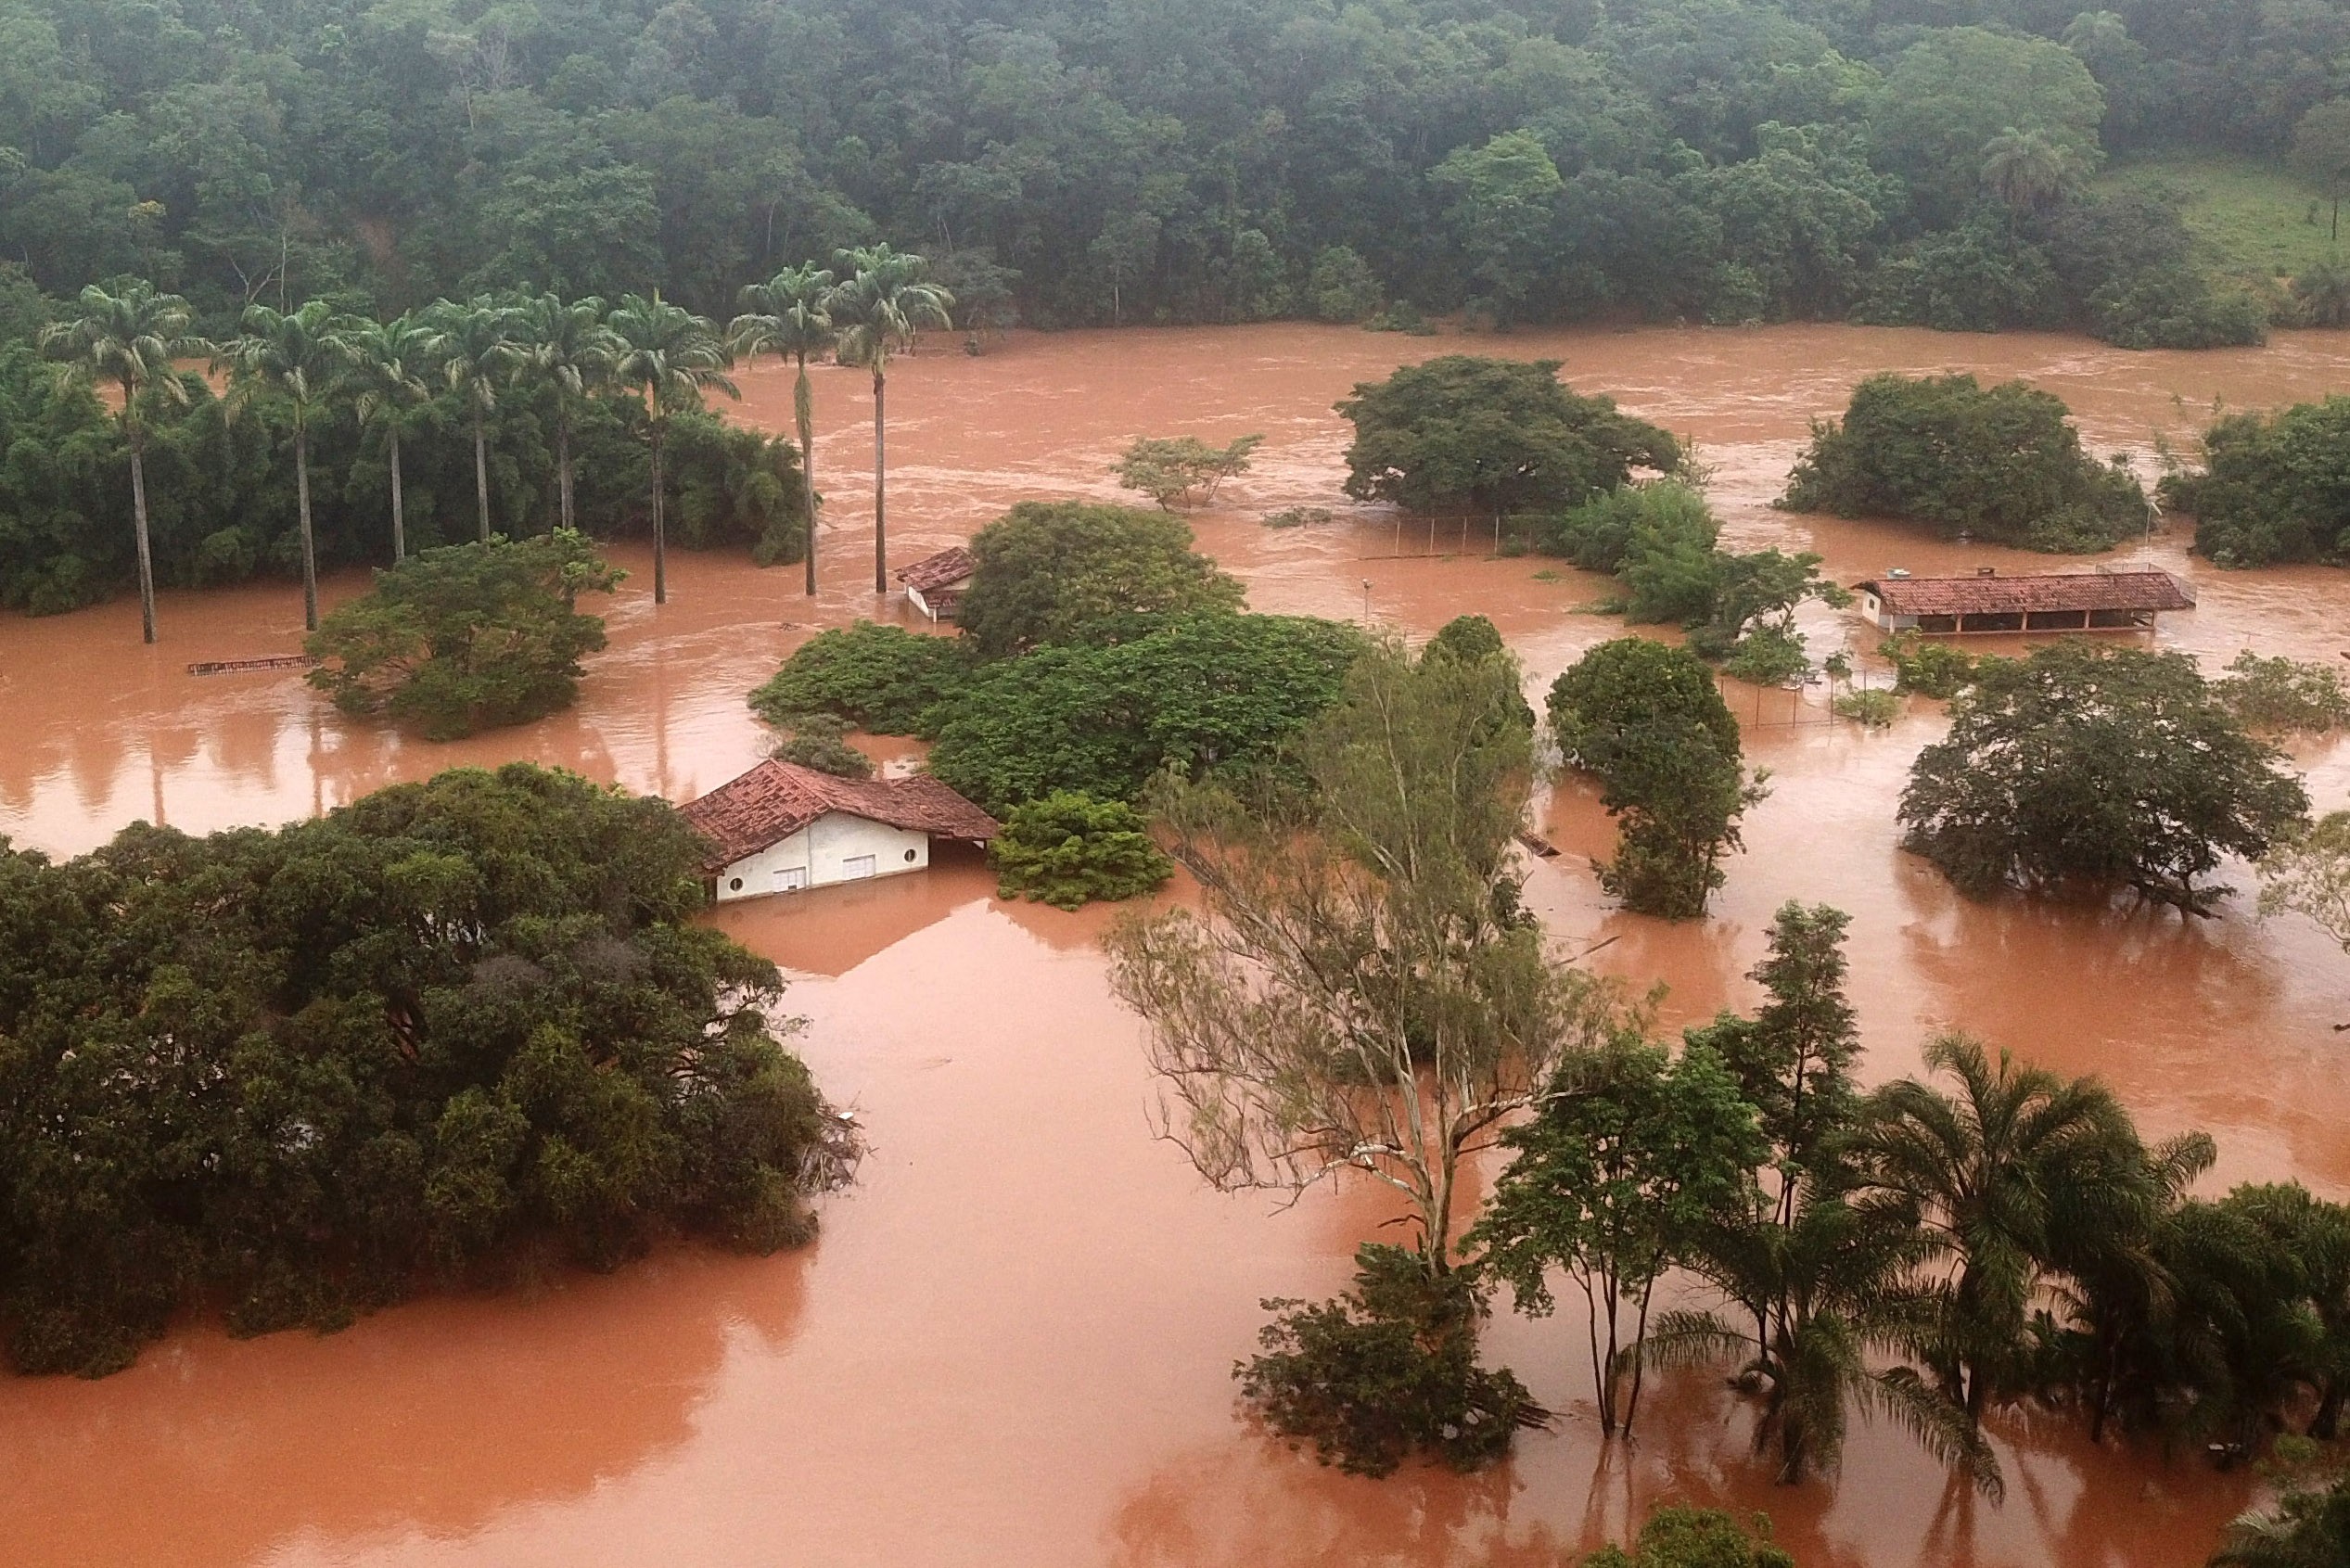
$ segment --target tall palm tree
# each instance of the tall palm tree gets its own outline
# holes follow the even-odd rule
[[[147,431],[141,400],[149,389],[174,402],[185,403],[189,393],[172,367],[174,358],[209,351],[209,345],[187,335],[190,314],[185,300],[177,295],[158,293],[149,283],[134,279],[116,294],[94,284],[81,290],[79,314],[45,326],[38,340],[45,356],[63,363],[67,376],[84,382],[109,382],[122,398],[117,416],[130,457],[135,542],[145,643],[157,641],[154,585],[143,460]]]
[[[491,510],[486,462],[485,419],[495,408],[499,387],[518,363],[522,351],[512,338],[511,312],[483,296],[461,305],[442,299],[426,309],[425,320],[436,335],[441,376],[448,388],[460,393],[467,409],[474,449],[479,539],[485,542],[491,538]]]
[[[434,373],[439,349],[439,336],[410,314],[386,324],[362,322],[339,336],[347,362],[343,380],[362,427],[380,427],[386,438],[390,469],[391,528],[395,562],[405,557],[402,443],[404,427],[420,412],[429,408],[433,392],[428,377]]]
[[[349,363],[343,323],[327,300],[312,300],[286,313],[259,303],[247,307],[239,337],[221,346],[215,363],[230,370],[228,407],[232,414],[262,397],[275,398],[287,409],[293,426],[298,483],[298,504],[306,629],[315,631],[318,624],[315,561],[308,467],[308,430]]]
[[[740,392],[723,374],[732,362],[713,323],[660,299],[658,291],[650,298],[625,296],[607,322],[618,341],[611,374],[617,383],[643,389],[646,403],[652,459],[655,604],[666,603],[665,546],[664,448],[668,420],[674,408],[697,402],[702,392],[712,389],[738,398]]]
[[[1928,1071],[1956,1079],[1955,1095],[1920,1079],[1899,1079],[1877,1090],[1864,1109],[1855,1145],[1877,1201],[1893,1203],[1922,1220],[1937,1263],[1938,1323],[1924,1356],[1945,1390],[1978,1422],[1990,1395],[2026,1348],[2029,1311],[2057,1248],[2069,1195],[2138,1141],[2129,1116],[2106,1088],[2092,1078],[2066,1079],[2043,1069],[2021,1066],[2004,1051],[1994,1064],[1979,1042],[1952,1034],[1931,1041],[1923,1053]]]
[[[801,461],[806,536],[805,591],[811,597],[816,593],[816,497],[812,478],[812,393],[807,368],[809,357],[832,346],[837,335],[826,305],[834,291],[836,274],[808,264],[778,273],[765,284],[747,286],[740,293],[746,312],[730,322],[728,332],[733,353],[747,361],[764,351],[792,359],[797,366],[794,403]]]
[[[567,303],[552,292],[529,300],[515,311],[511,322],[521,351],[520,368],[547,380],[554,393],[560,522],[566,530],[575,527],[574,489],[570,440],[579,402],[607,378],[620,345],[607,324],[605,301],[593,296]]]
[[[894,252],[886,245],[837,252],[837,261],[851,274],[828,299],[827,311],[839,333],[842,361],[871,369],[875,402],[875,593],[887,593],[885,413],[887,368],[891,353],[926,325],[949,331],[953,297],[945,287],[925,281],[927,261],[917,254]]]
[[[2003,1489],[1996,1457],[1962,1409],[1905,1365],[1878,1366],[1873,1355],[1911,1356],[1922,1347],[1934,1323],[1934,1299],[1912,1278],[1932,1251],[1929,1238],[1897,1213],[1852,1202],[1838,1173],[1804,1175],[1786,1223],[1758,1210],[1750,1222],[1725,1227],[1705,1248],[1698,1268],[1759,1325],[1753,1332],[1713,1311],[1681,1310],[1664,1315],[1638,1353],[1646,1365],[1687,1365],[1737,1358],[1763,1397],[1755,1440],[1757,1450],[1776,1447],[1782,1484],[1836,1469],[1853,1408],[1887,1418],[1909,1431],[1937,1460],[1967,1472],[1978,1489],[1996,1499]]]

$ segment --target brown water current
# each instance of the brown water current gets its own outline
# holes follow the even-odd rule
[[[1492,1473],[1347,1479],[1264,1439],[1234,1416],[1230,1365],[1252,1347],[1260,1295],[1326,1294],[1386,1212],[1367,1190],[1318,1195],[1294,1208],[1207,1192],[1177,1151],[1150,1138],[1139,1026],[1108,998],[1095,940],[1106,916],[999,902],[982,863],[949,856],[926,874],[728,909],[719,923],[790,970],[811,1064],[870,1128],[875,1151],[807,1252],[755,1261],[685,1251],[515,1297],[418,1302],[328,1337],[179,1332],[113,1379],[0,1381],[0,1555],[15,1564],[913,1564],[1549,1566],[1667,1498],[1769,1511],[1806,1568],[2190,1568],[2252,1492],[2193,1457],[2089,1446],[2065,1422],[1999,1419],[2004,1505],[1961,1494],[1899,1433],[1857,1426],[1837,1484],[1776,1488],[1748,1455],[1751,1413],[1716,1377],[1667,1379],[1632,1447],[1600,1444],[1571,1319],[1495,1319],[1490,1348],[1563,1417]],[[2049,559],[1769,510],[1807,428],[1872,370],[1960,369],[2029,379],[2068,401],[2096,451],[2129,451],[2151,474],[2156,437],[2189,438],[2211,411],[2314,398],[2350,383],[2350,337],[2288,334],[2261,351],[2131,355],[2068,338],[1815,327],[1423,339],[1291,326],[1015,337],[982,359],[926,346],[891,376],[893,564],[962,539],[1019,498],[1117,497],[1107,466],[1134,435],[1266,436],[1256,467],[1196,521],[1203,547],[1247,582],[1255,607],[1362,618],[1415,639],[1469,609],[1492,617],[1539,686],[1620,623],[1576,611],[1605,585],[1537,559],[1491,559],[1476,525],[1405,523],[1344,500],[1336,398],[1405,359],[1460,350],[1563,359],[1566,378],[1696,440],[1732,543],[1818,549],[1845,580],[1887,569],[2049,568]],[[1535,866],[1528,893],[1555,934],[1612,974],[1669,983],[1669,1024],[1743,1005],[1771,910],[1795,897],[1851,911],[1853,980],[1874,1080],[1914,1069],[1921,1041],[1956,1026],[2064,1072],[2102,1074],[2153,1133],[2206,1128],[2223,1149],[2214,1184],[2284,1175],[2350,1192],[2350,1083],[2332,1023],[2350,1019],[2350,960],[2301,920],[2258,921],[2241,898],[2217,921],[1963,899],[1897,848],[1892,809],[1910,760],[1943,722],[1927,702],[1883,734],[1825,721],[1820,696],[1732,690],[1753,759],[1773,773],[1710,918],[1673,926],[1613,912],[1588,867],[1612,832],[1588,791],[1563,782],[1543,811],[1562,857]],[[289,820],[452,765],[528,758],[683,800],[747,767],[766,742],[742,698],[812,628],[907,610],[871,593],[869,399],[860,374],[818,379],[822,595],[733,557],[672,555],[671,603],[656,612],[639,550],[576,709],[531,727],[441,746],[349,723],[288,674],[189,677],[186,663],[293,651],[300,595],[286,584],[161,597],[160,645],[142,648],[133,600],[52,620],[0,619],[0,835],[57,854],[83,851],[140,817],[192,830]],[[2322,568],[2218,574],[2168,532],[2130,549],[2191,579],[2202,602],[2160,636],[2216,664],[2244,647],[2330,661],[2350,647],[2350,576]],[[2350,753],[2324,743],[2296,749],[2320,809],[2350,804]],[[744,376],[743,419],[787,428],[789,376],[768,365]],[[1817,606],[1804,615],[1815,656],[1875,635]],[[1332,507],[1331,526],[1267,530],[1256,519],[1292,504]]]

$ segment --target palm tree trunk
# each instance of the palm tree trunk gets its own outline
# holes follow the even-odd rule
[[[143,469],[143,441],[134,434],[130,443],[130,456],[134,514],[134,532],[145,643],[151,645],[157,642],[155,600],[148,520]]]
[[[306,631],[315,631],[318,627],[316,575],[307,463],[307,427],[298,420],[295,438],[298,480],[298,501]]]
[[[404,516],[400,440],[396,423],[390,427],[389,436],[392,537],[396,563],[404,559]]]
[[[480,411],[477,405],[471,417],[475,453],[479,540],[486,543],[491,538],[490,499],[486,470],[486,442]]]
[[[795,389],[795,413],[802,463],[805,544],[805,593],[811,597],[817,593],[816,564],[816,498],[812,478],[812,395],[806,369],[805,353],[798,355],[798,373]]]
[[[884,405],[886,380],[876,350],[874,381],[875,402],[875,582],[876,594],[886,595],[888,589],[887,580],[885,427]]]
[[[658,606],[666,603],[663,453],[663,430],[658,420],[654,425],[651,440],[653,493],[653,524],[655,603]]]
[[[568,414],[559,410],[556,422],[559,497],[561,525],[567,531],[574,528],[574,494],[572,467],[568,440],[569,423]]]

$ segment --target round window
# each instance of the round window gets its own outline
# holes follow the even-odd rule
[[[744,886],[743,879],[737,877],[730,880],[729,886],[730,891],[740,891]]]
[[[904,853],[904,860],[911,864],[917,860],[917,851],[909,848]]]

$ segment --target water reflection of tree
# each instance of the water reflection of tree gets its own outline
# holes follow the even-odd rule
[[[561,1277],[537,1296],[427,1301],[388,1310],[336,1336],[282,1333],[239,1343],[206,1331],[165,1342],[130,1370],[97,1383],[21,1379],[0,1384],[0,1446],[12,1455],[0,1501],[10,1521],[8,1562],[21,1566],[147,1562],[215,1568],[255,1562],[299,1536],[336,1562],[351,1543],[390,1533],[446,1538],[473,1533],[510,1508],[578,1498],[683,1444],[735,1341],[747,1332],[770,1354],[798,1331],[809,1254],[750,1260],[691,1249],[640,1262],[614,1275]]]

